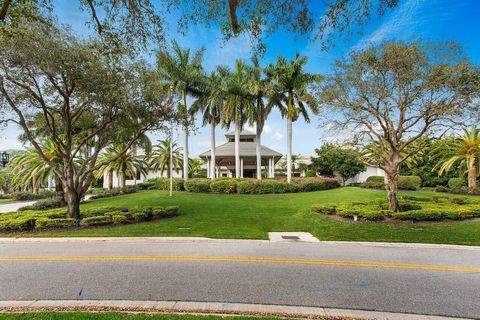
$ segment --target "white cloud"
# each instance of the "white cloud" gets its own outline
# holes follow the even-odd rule
[[[279,141],[283,139],[283,134],[278,131],[276,131],[272,136],[271,138],[277,141]]]

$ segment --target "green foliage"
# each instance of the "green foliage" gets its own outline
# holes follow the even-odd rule
[[[76,226],[76,224],[75,219],[71,218],[40,218],[35,221],[35,229],[40,230],[55,228],[63,228]]]
[[[421,181],[420,177],[416,176],[399,176],[398,181],[398,189],[403,190],[416,190],[420,187],[421,183]]]
[[[152,190],[156,188],[156,182],[154,181],[148,181],[141,183],[137,184],[139,190]]]
[[[465,180],[462,178],[452,178],[448,180],[448,187],[451,189],[460,189],[465,186]]]
[[[41,201],[37,202],[32,205],[19,208],[17,211],[42,210],[57,208],[64,206],[64,202],[56,199],[48,199]]]
[[[113,214],[115,215],[111,215],[111,219],[112,223],[116,224],[120,224],[128,222],[128,217],[126,215],[122,214]]]
[[[299,192],[308,192],[326,190],[336,188],[340,186],[337,180],[334,179],[317,177],[308,178],[297,178],[293,179],[292,183],[297,186]]]
[[[126,186],[123,190],[120,188],[114,188],[110,190],[102,189],[102,191],[98,191],[93,194],[90,198],[91,200],[105,198],[121,195],[124,194],[129,194],[133,193],[138,192],[139,188],[137,185],[128,185],[130,186]]]
[[[9,195],[9,197],[16,201],[26,201],[44,199],[53,197],[55,194],[55,192],[48,191],[44,191],[37,194],[35,194],[27,192],[15,192]]]
[[[336,209],[338,205],[333,203],[329,203],[325,204],[313,204],[311,208],[312,212],[323,214],[331,215],[336,214]]]
[[[209,192],[210,190],[210,183],[211,181],[207,179],[203,179],[197,178],[199,179],[190,179],[184,182],[184,189],[189,192],[202,193]]]
[[[15,217],[17,218],[9,219],[4,219],[0,220],[0,231],[24,231],[31,230],[34,224],[34,220],[28,217]]]
[[[333,176],[337,172],[343,179],[345,181],[357,175],[357,174],[366,170],[366,165],[361,161],[360,156],[356,150],[351,149],[327,143],[323,145],[318,149],[314,149],[318,156],[312,158],[312,166],[320,175],[327,176]]]
[[[237,180],[233,179],[218,179],[216,180],[211,182],[210,187],[211,191],[217,193],[222,193],[227,194],[236,193],[237,191]]]
[[[165,214],[168,216],[174,216],[178,215],[179,209],[179,207],[177,206],[169,206],[165,208]]]
[[[112,223],[112,221],[111,217],[106,215],[104,216],[100,216],[94,216],[83,218],[81,221],[82,224],[90,226],[95,225],[103,225]]]
[[[237,183],[237,192],[241,194],[270,194],[281,193],[296,192],[298,191],[298,187],[292,183],[288,183],[279,181],[271,180],[249,180],[245,181]]]
[[[154,182],[155,184],[155,188],[158,190],[169,190],[170,188],[170,179],[168,178],[156,178],[154,179],[150,179],[149,182]],[[184,191],[184,179],[174,178],[173,181],[173,190],[178,191]]]

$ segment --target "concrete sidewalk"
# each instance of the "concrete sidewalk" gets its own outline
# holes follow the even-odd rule
[[[466,318],[455,318],[431,315],[424,315],[401,313],[382,312],[362,310],[314,307],[260,304],[234,303],[175,301],[143,301],[121,300],[33,300],[31,301],[0,301],[0,312],[37,311],[108,311],[135,312],[186,313],[205,314],[274,316],[302,318],[322,317],[336,319],[340,318],[359,319],[392,320],[437,320],[460,319],[469,320]]]

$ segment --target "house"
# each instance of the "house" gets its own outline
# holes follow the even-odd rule
[[[241,130],[240,135],[240,177],[256,177],[256,134],[247,130]],[[215,148],[216,176],[219,177],[235,177],[235,137],[234,132],[230,132],[225,135],[227,142]],[[274,150],[262,145],[261,148],[261,165],[267,177],[274,177],[275,173],[275,165],[282,156],[282,154]],[[205,152],[200,154],[199,157],[207,163],[207,168],[210,168],[211,150]]]

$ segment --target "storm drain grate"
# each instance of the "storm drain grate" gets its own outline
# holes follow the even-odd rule
[[[299,240],[301,239],[297,236],[282,236],[281,235],[282,239],[289,240]]]

